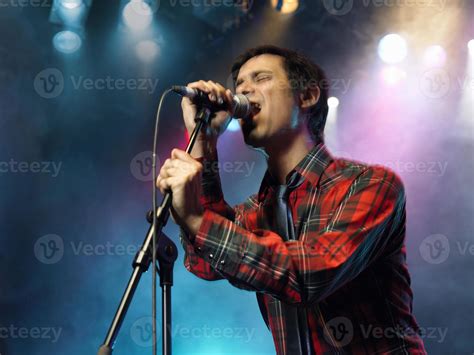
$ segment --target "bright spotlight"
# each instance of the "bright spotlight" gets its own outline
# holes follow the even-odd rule
[[[404,79],[406,78],[406,72],[401,69],[396,67],[397,66],[387,66],[389,67],[385,67],[382,71],[382,78],[385,84],[389,86],[394,86],[396,85]]]
[[[83,4],[83,0],[61,0],[60,2],[61,6],[62,6],[67,9],[75,9],[79,7]]]
[[[429,67],[441,67],[445,64],[446,60],[446,53],[442,46],[436,45],[427,48],[425,51],[423,59],[424,64]]]
[[[469,41],[468,44],[469,53],[472,55],[474,55],[474,39],[473,39]]]
[[[337,108],[339,106],[339,102],[338,98],[334,97],[331,97],[327,100],[328,106],[330,109],[333,108]]]
[[[407,46],[406,42],[403,37],[397,34],[390,34],[383,37],[380,41],[378,47],[378,53],[380,57],[384,62],[389,64],[393,64],[401,62],[406,58],[407,54]]]
[[[63,31],[57,33],[53,38],[53,44],[56,49],[57,50],[62,53],[69,54],[73,53],[80,49],[82,43],[82,39],[77,33],[67,30]]]
[[[160,52],[160,48],[158,44],[154,41],[150,40],[144,40],[139,42],[136,46],[136,53],[139,59],[140,59],[145,62],[150,62],[154,60],[159,54]]]
[[[123,19],[126,25],[133,30],[140,31],[145,29],[149,27],[152,22],[153,18],[153,10],[147,2],[143,0],[132,0],[123,8]]]
[[[232,132],[239,131],[240,129],[240,125],[237,119],[232,119],[227,127],[227,131],[228,130]]]
[[[283,14],[287,14],[295,12],[298,9],[299,5],[299,1],[297,0],[272,0],[272,5],[274,9]]]

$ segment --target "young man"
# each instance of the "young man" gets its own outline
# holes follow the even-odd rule
[[[227,279],[233,286],[256,292],[262,314],[271,331],[277,354],[425,354],[417,323],[412,314],[412,293],[405,258],[405,197],[402,182],[392,171],[379,167],[373,167],[332,157],[323,143],[323,132],[327,114],[327,81],[321,69],[304,56],[292,51],[271,46],[261,46],[248,51],[238,58],[233,67],[236,93],[246,94],[252,104],[252,118],[240,121],[245,143],[263,152],[267,156],[268,167],[259,191],[244,203],[232,208],[224,201],[218,173],[207,167],[217,166],[217,139],[228,121],[228,112],[218,112],[210,127],[202,133],[192,155],[176,149],[162,167],[157,182],[161,192],[171,189],[173,194],[172,213],[174,219],[184,230],[182,241],[186,253],[185,265],[188,270],[206,280]],[[209,80],[188,84],[207,93],[211,100],[224,100],[231,106],[231,91]],[[189,132],[193,130],[196,107],[186,97],[182,102],[184,121]]]

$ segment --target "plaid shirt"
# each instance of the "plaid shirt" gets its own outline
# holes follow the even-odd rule
[[[231,208],[224,200],[218,172],[207,167],[215,162],[204,161],[202,202],[205,208],[202,225],[196,236],[182,235],[182,243],[185,250],[185,267],[199,277],[208,280],[226,279],[236,287],[257,292],[263,315],[272,333],[277,354],[288,354],[283,341],[287,333],[281,314],[281,302],[306,308],[313,349],[316,354],[426,354],[418,326],[412,314],[412,295],[404,245],[405,231],[405,195],[401,180],[389,170],[331,157],[323,143],[315,146],[294,170],[304,177],[304,182],[289,195],[288,204],[291,208],[297,239],[286,241],[269,229],[267,217],[271,215],[273,191],[267,171],[259,191],[244,203]]]

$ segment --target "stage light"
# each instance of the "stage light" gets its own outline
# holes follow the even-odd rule
[[[241,129],[238,120],[234,119],[232,119],[227,127],[227,131],[228,130],[232,132],[235,132],[240,130]]]
[[[57,33],[53,38],[53,44],[56,49],[57,50],[62,53],[69,54],[73,53],[80,49],[82,43],[82,39],[77,33],[67,30],[63,31]]]
[[[143,0],[132,0],[124,6],[122,17],[124,21],[127,26],[133,30],[137,31],[141,31],[149,27],[152,22],[153,18],[153,10],[147,2]]]
[[[136,46],[136,53],[139,59],[140,59],[145,62],[151,62],[158,56],[160,52],[160,48],[159,46],[155,41],[151,40],[144,40],[139,42]]]
[[[331,97],[327,100],[328,106],[330,109],[337,108],[339,106],[339,102],[338,98],[334,97]]]
[[[382,73],[382,78],[385,84],[389,86],[394,86],[396,85],[404,79],[406,78],[406,72],[401,69],[394,66],[388,66],[383,69],[381,75]]]
[[[446,53],[442,46],[436,45],[427,48],[425,51],[423,59],[424,64],[429,67],[441,67],[445,64],[446,60]]]
[[[83,0],[61,0],[60,3],[60,5],[67,9],[75,9],[83,5]]]
[[[295,12],[298,9],[299,5],[299,1],[297,0],[272,0],[272,5],[274,9],[283,14],[287,14]]]
[[[389,64],[393,64],[401,62],[406,58],[408,50],[406,42],[403,37],[397,34],[390,34],[383,37],[380,41],[378,47],[378,53],[380,57],[384,62]]]
[[[469,41],[468,44],[469,53],[472,55],[474,55],[474,39],[473,39]]]

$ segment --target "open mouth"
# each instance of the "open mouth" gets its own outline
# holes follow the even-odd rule
[[[259,103],[251,102],[251,109],[252,117],[256,116],[261,110],[261,105]]]

